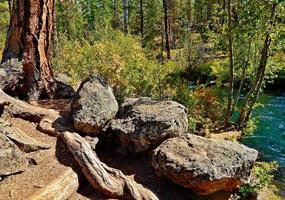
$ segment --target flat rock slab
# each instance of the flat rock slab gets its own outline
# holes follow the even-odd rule
[[[251,170],[258,156],[258,152],[255,150],[234,142],[209,139],[189,134],[185,137],[178,137],[169,139],[163,142],[155,151],[153,157],[152,164],[158,174],[163,176],[184,187],[192,189],[196,193],[200,195],[208,195],[222,190],[229,191],[233,190],[239,185],[248,181],[251,173]]]
[[[4,135],[0,132],[0,176],[7,176],[13,174],[19,173],[25,171],[28,164],[28,162],[21,151],[8,137]]]

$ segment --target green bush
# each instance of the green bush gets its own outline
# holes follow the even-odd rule
[[[5,44],[7,29],[9,25],[9,11],[8,4],[5,0],[5,2],[0,2],[0,61],[2,57],[2,52],[4,48]]]
[[[267,187],[271,187],[274,190],[276,190],[273,184],[273,180],[274,176],[272,173],[273,171],[278,169],[278,163],[275,161],[271,162],[257,162],[254,167],[252,171],[252,178],[249,184],[247,184],[241,187],[239,191],[240,195],[243,197],[256,193]]]
[[[141,48],[139,38],[129,35],[125,35],[119,31],[110,31],[106,34],[102,33],[98,40],[91,43],[85,40],[83,41],[72,41],[63,36],[60,36],[60,49],[53,61],[53,65],[57,73],[63,72],[68,74],[71,76],[75,83],[83,79],[93,73],[99,73],[103,75],[113,87],[117,90],[117,94],[123,96],[150,96],[155,97],[172,96],[166,93],[172,91],[168,88],[172,87],[166,82],[169,75],[180,67],[175,62],[171,61],[167,62],[163,65],[159,64],[156,60],[152,60],[147,57],[147,52]]]

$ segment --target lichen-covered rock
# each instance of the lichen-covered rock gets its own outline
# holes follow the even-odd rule
[[[222,190],[231,191],[241,184],[247,182],[250,176],[251,170],[258,156],[258,152],[255,150],[234,142],[209,139],[189,134],[187,136],[172,138],[165,141],[156,149],[152,160],[152,164],[158,174],[171,180],[175,183],[191,189],[196,193],[200,195],[208,195]]]
[[[27,159],[23,156],[23,154],[17,146],[7,137],[0,132],[0,177],[2,176],[6,176],[18,173],[25,171],[26,167],[27,167],[28,163]]]
[[[76,94],[75,100],[72,104],[72,116],[75,129],[79,131],[88,135],[94,135],[101,131],[102,127],[110,120],[115,117],[118,110],[118,104],[113,93],[111,88],[103,78],[99,76],[91,76],[82,82]]]
[[[122,146],[129,149],[131,152],[136,153],[144,152],[148,150],[154,149],[163,141],[169,138],[178,136],[186,132],[187,132],[188,126],[187,109],[182,105],[173,101],[155,101],[149,98],[133,98],[131,99],[126,99],[122,105],[115,119],[108,124],[108,129],[118,137]]]

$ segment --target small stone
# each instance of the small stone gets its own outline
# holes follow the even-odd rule
[[[28,161],[30,165],[38,165],[39,163],[35,158],[31,157],[27,157]]]

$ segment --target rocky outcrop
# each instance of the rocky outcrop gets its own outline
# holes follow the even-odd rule
[[[72,105],[73,121],[75,129],[79,131],[88,135],[94,135],[98,133],[105,124],[115,116],[118,110],[118,104],[112,91],[111,87],[109,87],[106,81],[102,77],[98,76],[91,76],[82,82],[78,90],[74,101]]]
[[[258,156],[258,152],[243,145],[236,143],[205,138],[189,134],[185,137],[178,137],[169,139],[163,142],[155,151],[153,157],[152,164],[158,174],[167,178],[178,184],[191,189],[196,193],[200,195],[208,195],[223,190],[230,191],[234,189],[239,185],[248,181],[253,165]]]
[[[25,171],[26,167],[27,167],[28,163],[27,159],[23,156],[23,154],[17,146],[9,140],[9,138],[4,135],[0,132],[0,180],[2,176],[7,176],[13,174],[19,173]]]
[[[129,149],[132,152],[136,153],[143,152],[148,150],[153,149],[159,145],[164,140],[169,138],[181,135],[185,132],[187,132],[188,126],[187,110],[184,106],[176,102],[172,101],[155,101],[149,98],[134,98],[132,99],[126,99],[122,105],[117,115],[116,119],[112,120],[108,125],[108,129],[113,133],[117,135],[119,139],[122,146]]]

